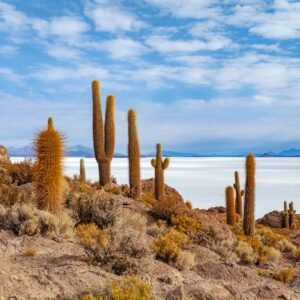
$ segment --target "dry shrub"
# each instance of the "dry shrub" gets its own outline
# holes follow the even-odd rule
[[[141,202],[147,206],[149,207],[153,207],[157,202],[157,200],[155,198],[154,194],[151,192],[143,192],[141,195],[141,199],[140,197],[139,202]]]
[[[217,240],[209,245],[209,248],[218,254],[223,258],[230,261],[235,262],[239,261],[238,260],[237,254],[235,252],[235,241],[230,239],[226,239],[228,240]]]
[[[31,159],[25,159],[24,161],[16,163],[6,164],[6,168],[10,177],[11,177],[12,183],[14,183],[18,185],[20,185],[32,182],[34,169],[34,161]]]
[[[102,264],[108,263],[106,262],[110,260],[111,255],[109,245],[109,239],[108,235],[106,231],[100,229],[96,224],[92,223],[93,224],[82,224],[77,227],[76,232],[79,237],[81,242],[89,254]]]
[[[24,251],[24,255],[28,257],[32,257],[36,255],[37,253],[37,249],[35,248],[28,248]]]
[[[248,265],[249,264],[254,264],[257,260],[257,254],[254,253],[253,249],[247,242],[243,241],[238,241],[235,251],[241,262]]]
[[[294,268],[290,267],[286,267],[284,268],[278,272],[273,274],[273,278],[276,280],[286,283],[287,283],[293,280],[294,276],[295,276],[295,272]]]
[[[33,235],[40,234],[47,237],[55,239],[60,238],[68,238],[72,237],[73,233],[74,223],[70,216],[64,212],[54,215],[48,212],[40,210],[35,207],[31,205],[23,204],[16,204],[13,206],[8,208],[4,208],[0,206],[0,226],[5,229],[12,230],[15,234],[20,235]]]
[[[124,276],[119,279],[120,280],[113,281],[111,285],[110,292],[112,299],[117,300],[155,300],[153,290],[150,284],[147,283],[135,276]]]
[[[181,214],[185,214],[188,210],[188,209],[185,204],[181,202],[177,199],[171,196],[167,195],[166,194],[164,200],[157,201],[154,205],[151,211],[152,214],[156,217],[165,220],[169,222],[171,221],[171,217],[174,216]]]
[[[114,194],[117,195],[129,195],[130,191],[129,186],[125,184],[121,185],[119,185],[115,183],[112,183],[105,186],[104,185],[104,190],[108,193]]]
[[[184,250],[180,250],[178,254],[176,259],[175,266],[180,270],[186,270],[192,268],[194,265],[195,267],[195,254],[189,251]]]
[[[286,239],[282,239],[284,240],[281,240],[277,243],[276,248],[282,252],[294,253],[296,251],[297,247],[292,243]]]
[[[181,248],[189,242],[189,239],[186,234],[183,233],[171,228],[172,229],[169,229],[164,233],[158,236],[156,239],[152,241],[151,246],[152,249],[155,253],[157,257],[168,263],[173,262],[175,262],[177,258],[179,253],[182,249]]]
[[[146,233],[147,227],[146,222],[146,218],[139,214],[128,210],[123,210],[120,221],[117,226],[113,229],[113,233],[115,244],[116,251],[121,252],[122,254],[130,256],[136,258],[140,258],[145,256],[148,252],[148,245]]]
[[[129,275],[125,275],[107,285],[101,295],[94,296],[93,294],[88,294],[81,296],[81,300],[155,300],[153,289],[151,285],[137,277]]]
[[[300,261],[300,248],[297,248],[294,252],[294,257],[297,263],[298,262]]]
[[[120,220],[122,204],[120,202],[115,196],[110,194],[103,191],[99,191],[91,190],[91,191],[79,193],[76,197],[71,204],[71,206],[74,210],[78,218],[80,223],[84,223],[86,224],[90,223],[94,223],[98,225],[102,229],[113,226]]]
[[[35,192],[34,192],[32,184],[25,184],[20,186],[15,183],[13,184],[0,184],[0,203],[7,206],[11,206],[17,203],[34,203],[35,201]]]
[[[194,219],[185,214],[178,214],[180,215],[175,215],[171,216],[171,225],[177,230],[186,234],[191,238],[193,238],[196,236],[197,232],[201,230],[202,228],[201,224],[199,223]]]

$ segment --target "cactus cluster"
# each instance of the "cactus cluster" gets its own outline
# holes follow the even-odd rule
[[[296,215],[296,210],[294,210],[294,206],[292,201],[288,205],[287,201],[284,201],[284,209],[282,213],[282,227],[286,229],[292,229],[292,230],[297,228],[296,222],[296,218],[295,213]]]
[[[54,129],[53,118],[48,118],[48,126],[46,130],[41,131],[35,141],[36,161],[36,166],[34,175],[34,179],[36,183],[36,192],[38,207],[41,209],[56,213],[60,211],[63,199],[63,164],[62,164],[64,149],[64,140],[62,135]]]
[[[111,182],[111,162],[113,157],[115,144],[115,130],[114,119],[115,103],[114,96],[110,95],[107,97],[106,104],[105,123],[103,126],[103,122],[101,106],[100,89],[100,85],[98,81],[94,80],[92,83],[93,107],[93,136],[95,157],[98,164],[99,172],[99,183],[103,186]]]
[[[170,162],[169,158],[165,158],[163,161],[162,154],[162,148],[161,144],[157,144],[156,147],[156,158],[151,160],[151,164],[152,166],[155,170],[155,196],[157,200],[164,200],[165,194],[164,174],[164,170],[168,168]]]

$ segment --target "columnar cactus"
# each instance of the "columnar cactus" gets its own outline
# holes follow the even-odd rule
[[[128,112],[128,148],[129,170],[129,177],[130,193],[132,198],[136,199],[140,198],[141,194],[140,168],[140,149],[139,145],[137,128],[136,121],[136,113],[134,109],[130,109]]]
[[[254,236],[255,234],[255,158],[252,154],[248,154],[246,158],[246,179],[245,190],[244,209],[243,226],[244,234],[250,236]]]
[[[85,163],[84,159],[80,159],[80,181],[85,182],[86,182],[86,176]]]
[[[56,213],[60,211],[63,199],[63,166],[64,140],[62,135],[54,129],[53,118],[48,118],[48,129],[41,131],[35,141],[36,161],[36,166],[34,174],[34,180],[36,183],[36,188],[37,204],[40,209],[47,210],[53,213]]]
[[[115,129],[114,120],[115,102],[114,98],[111,94],[107,97],[106,104],[105,125],[103,127],[103,121],[101,108],[100,89],[100,85],[98,81],[94,80],[92,83],[93,107],[93,136],[95,157],[97,161],[99,170],[99,181],[102,186],[111,183],[111,162],[113,157],[115,144]]]
[[[161,200],[163,200],[165,196],[164,172],[164,170],[168,168],[170,162],[169,158],[162,159],[162,148],[161,144],[157,144],[156,147],[156,159],[152,159],[151,161],[151,165],[155,168],[155,195],[156,199]]]
[[[292,201],[290,204],[289,202],[289,212],[288,210],[289,216],[289,223],[290,229],[292,229],[293,230],[297,228],[296,223],[296,218],[295,213],[296,215],[296,210],[294,210],[294,206]]]
[[[236,215],[235,203],[234,194],[234,190],[232,186],[228,186],[226,189],[225,194],[226,192],[226,204],[227,220],[227,224],[230,225],[234,226],[236,222]]]
[[[287,201],[284,201],[284,210],[282,214],[283,218],[283,228],[285,228],[289,229],[290,225],[289,227],[289,215],[287,205]]]
[[[235,182],[234,187],[236,192],[236,196],[235,203],[236,213],[240,216],[239,220],[242,216],[243,211],[242,204],[242,198],[244,194],[244,190],[241,190],[240,187],[240,183],[239,172],[237,171],[235,171]]]

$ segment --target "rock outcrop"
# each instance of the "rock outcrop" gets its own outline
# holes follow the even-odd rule
[[[2,145],[0,145],[0,164],[10,163],[11,162],[9,156],[7,149]]]

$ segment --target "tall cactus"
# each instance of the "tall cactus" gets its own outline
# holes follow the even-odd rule
[[[296,210],[294,210],[294,206],[292,201],[290,204],[289,202],[289,223],[290,229],[294,230],[295,229],[297,228],[296,223]]]
[[[80,161],[80,181],[85,182],[86,182],[86,173],[85,166],[85,162],[83,158],[81,158]]]
[[[160,200],[164,200],[165,194],[164,174],[164,170],[168,168],[170,162],[169,158],[162,159],[162,148],[161,144],[157,144],[156,147],[156,159],[152,159],[151,162],[152,165],[155,169],[155,195],[156,199]]]
[[[101,106],[100,91],[100,85],[98,81],[94,80],[92,83],[93,109],[93,132],[94,150],[96,159],[98,164],[99,172],[99,181],[102,186],[111,183],[111,162],[113,157],[115,144],[115,128],[114,121],[115,101],[113,96],[111,95],[108,96],[106,102],[105,124],[103,127],[103,122]]]
[[[242,204],[242,199],[244,192],[244,190],[241,190],[240,185],[239,171],[235,171],[235,182],[234,187],[236,192],[236,196],[235,203],[236,213],[239,214],[239,215],[241,219],[243,211]]]
[[[234,190],[232,186],[228,186],[226,189],[225,194],[226,192],[226,204],[227,220],[227,224],[230,225],[234,226],[236,222],[236,213],[234,195]]]
[[[130,109],[128,112],[128,148],[129,170],[129,175],[130,193],[132,198],[136,199],[140,198],[141,194],[140,168],[140,149],[139,145],[137,128],[136,121],[136,113],[134,109]]]
[[[56,213],[60,211],[63,199],[63,166],[64,140],[62,135],[54,129],[53,118],[48,118],[48,129],[41,131],[35,141],[36,161],[36,166],[34,174],[34,180],[36,183],[36,192],[38,207],[41,209]]]
[[[285,228],[289,229],[290,225],[289,227],[289,214],[288,212],[287,201],[284,201],[284,210],[282,214],[283,218],[283,228]]]
[[[245,190],[244,209],[243,226],[244,234],[250,236],[254,236],[255,234],[255,158],[252,154],[248,154],[246,158],[246,181]]]

